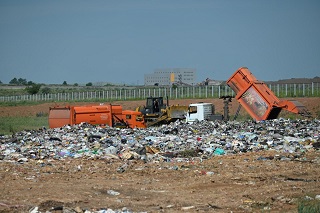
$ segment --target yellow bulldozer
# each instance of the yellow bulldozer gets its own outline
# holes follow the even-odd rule
[[[169,106],[168,96],[165,104],[163,97],[148,97],[146,101],[146,105],[139,107],[135,110],[141,112],[144,116],[144,120],[146,123],[147,127],[154,126],[171,123],[177,120],[184,120],[186,116],[188,110],[188,106],[183,106],[177,105]]]

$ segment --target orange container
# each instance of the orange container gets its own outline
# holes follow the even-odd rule
[[[49,124],[49,128],[56,128],[61,127],[65,125],[70,124],[71,110],[71,108],[67,106],[65,107],[61,107],[55,106],[57,107],[50,107],[49,110],[49,118],[48,120]]]
[[[71,120],[71,124],[79,124],[83,122],[89,123],[94,125],[97,124],[104,124],[110,126],[112,126],[112,110],[111,105],[103,105],[99,106],[74,106],[73,109],[72,116],[73,114],[73,119]]]
[[[111,127],[120,125],[121,124],[125,124],[124,126],[132,128],[144,128],[146,127],[143,116],[141,112],[126,110],[122,110],[122,105],[116,105],[106,104],[104,105],[97,105],[75,106],[69,106],[63,107],[57,106],[49,108],[49,127],[54,128],[61,127],[65,125],[70,125],[79,124],[83,122],[88,123],[95,125],[106,125]]]
[[[280,101],[274,94],[266,85],[265,83],[257,80],[249,70],[245,67],[240,67],[227,81],[227,85],[231,87],[236,94],[236,98],[239,102],[245,109],[250,115],[250,116],[256,120],[264,120],[273,119],[277,118],[283,107],[280,103]]]

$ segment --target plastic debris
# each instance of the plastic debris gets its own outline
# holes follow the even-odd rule
[[[157,127],[152,127],[145,129],[123,129],[108,127],[95,126],[84,123],[78,125],[68,126],[52,129],[43,129],[31,131],[22,131],[10,136],[0,136],[0,160],[12,160],[22,163],[28,163],[29,159],[41,160],[46,159],[85,158],[99,158],[116,159],[126,161],[130,160],[157,161],[169,161],[174,158],[179,158],[186,159],[197,157],[204,159],[208,159],[217,155],[227,155],[253,151],[266,150],[274,150],[280,153],[301,153],[309,150],[320,149],[320,120],[293,120],[280,118],[279,119],[255,122],[251,120],[242,122],[232,121],[227,122],[223,121],[200,121],[190,124],[180,121]],[[126,168],[120,168],[118,172],[124,172]],[[279,160],[291,160],[283,157]]]

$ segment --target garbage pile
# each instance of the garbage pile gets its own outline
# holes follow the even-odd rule
[[[181,121],[179,121],[166,125],[144,129],[123,129],[108,127],[95,126],[84,123],[78,125],[68,126],[53,129],[27,130],[17,133],[11,136],[1,136],[0,141],[0,160],[12,160],[23,163],[33,159],[91,158],[107,158],[124,160],[139,159],[146,162],[159,161],[170,161],[174,159],[184,160],[190,158],[208,159],[216,155],[226,155],[263,150],[275,150],[279,152],[292,153],[303,152],[320,148],[320,120],[293,120],[280,118],[280,119],[261,121],[247,121],[243,122],[233,121],[226,122],[222,121],[199,121],[191,124]]]

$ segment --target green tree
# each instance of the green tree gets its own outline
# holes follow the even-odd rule
[[[45,87],[41,89],[41,91],[43,94],[47,94],[51,93],[51,89],[49,87]]]
[[[65,86],[67,86],[68,85],[66,81],[63,81],[62,85]]]
[[[28,80],[21,78],[18,79],[18,84],[21,85],[27,85],[27,81]]]
[[[75,82],[74,86],[78,86],[80,84],[76,83]]]
[[[27,80],[22,78],[17,79],[16,77],[12,79],[9,83],[9,84],[18,85],[27,85]]]
[[[87,86],[92,86],[93,85],[92,82],[90,82],[85,85]]]
[[[39,91],[41,87],[41,84],[32,84],[31,86],[27,86],[25,89],[28,93],[34,95],[32,94],[37,94]]]
[[[175,84],[172,84],[172,89],[177,89],[179,87]]]
[[[9,83],[9,84],[18,85],[18,81],[16,77],[12,79]]]

